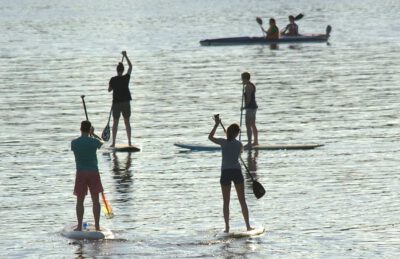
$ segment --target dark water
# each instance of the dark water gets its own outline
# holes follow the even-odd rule
[[[400,57],[400,39],[398,17],[400,6],[399,1],[287,1],[280,3],[269,1],[39,1],[2,1],[0,7],[0,76],[1,144],[0,182],[1,222],[0,256],[4,258],[62,258],[207,257],[344,258],[396,258],[400,255],[399,220],[399,126],[398,113]],[[104,149],[98,153],[103,183],[116,215],[112,220],[102,219],[102,224],[115,232],[116,239],[100,242],[72,242],[60,236],[61,229],[75,220],[75,198],[72,194],[74,179],[74,159],[69,146],[71,140],[79,135],[79,123],[84,117],[80,96],[85,94],[90,118],[99,133],[106,124],[111,98],[107,91],[109,77],[114,75],[121,50],[127,50],[135,66],[132,79],[133,107],[133,140],[143,151],[129,155],[121,153],[113,154]],[[259,141],[265,144],[322,143],[324,147],[309,151],[262,151],[243,155],[267,190],[267,195],[259,201],[254,198],[248,180],[246,194],[252,220],[267,227],[266,235],[245,239],[221,239],[216,236],[223,227],[222,204],[219,183],[220,153],[184,153],[172,145],[177,142],[207,143],[207,135],[213,124],[210,116],[219,112],[225,124],[239,121],[241,93],[240,73],[250,71],[257,87]],[[273,15],[281,28],[285,24],[287,15],[302,12],[306,15],[299,23],[301,32],[322,33],[328,23],[334,27],[330,44],[281,45],[278,50],[271,50],[268,46],[200,47],[198,41],[207,38],[262,34],[254,18],[261,15],[265,22]],[[231,221],[241,225],[242,218],[237,200],[234,194],[231,206]],[[127,141],[122,124],[118,136],[121,143]],[[86,219],[91,220],[91,203],[87,200]]]

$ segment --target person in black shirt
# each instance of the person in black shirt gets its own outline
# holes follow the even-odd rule
[[[256,126],[256,114],[258,107],[255,94],[256,92],[256,88],[254,84],[250,80],[251,76],[249,72],[244,72],[241,76],[244,89],[243,95],[244,99],[244,107],[241,108],[246,110],[246,126],[248,139],[248,143],[243,147],[251,149],[251,147],[259,145],[258,140],[258,130]],[[254,136],[254,141],[252,144],[252,139]]]
[[[113,91],[113,111],[112,142],[111,147],[115,146],[116,137],[117,133],[119,120],[121,113],[123,117],[126,129],[128,140],[129,147],[131,145],[131,133],[130,118],[131,112],[130,101],[132,100],[130,91],[129,86],[130,77],[132,70],[132,65],[127,55],[126,51],[122,51],[123,58],[127,61],[129,67],[127,73],[123,76],[124,69],[123,60],[117,66],[117,76],[112,77],[109,82],[109,86],[108,90],[109,92]]]

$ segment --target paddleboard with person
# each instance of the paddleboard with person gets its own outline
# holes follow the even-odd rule
[[[132,65],[126,51],[122,51],[122,61],[118,63],[116,68],[117,76],[112,77],[109,82],[108,92],[113,92],[112,117],[113,115],[112,138],[112,142],[111,147],[115,147],[119,121],[121,114],[122,114],[125,125],[128,141],[128,145],[132,147],[131,138],[131,127],[130,123],[131,109],[130,103],[132,99],[129,87],[129,85],[132,69]],[[123,63],[124,58],[128,64],[128,69],[126,75],[123,74],[125,69]]]
[[[236,190],[246,226],[247,231],[253,230],[249,221],[249,214],[244,191],[244,178],[242,174],[239,159],[241,153],[243,149],[242,143],[236,139],[240,131],[239,125],[233,124],[228,127],[226,134],[226,138],[216,138],[215,135],[217,129],[221,122],[219,115],[215,115],[214,118],[215,123],[208,137],[210,141],[221,146],[222,148],[222,160],[220,182],[223,199],[223,212],[225,224],[225,233],[229,233],[230,229],[229,218],[229,208],[231,187],[231,183],[233,182]]]
[[[258,130],[256,126],[256,115],[258,107],[256,100],[256,88],[254,84],[250,80],[251,76],[249,72],[242,72],[241,77],[243,86],[242,101],[241,110],[246,110],[245,120],[247,136],[248,138],[248,142],[245,146],[245,149],[251,149],[251,148],[259,145],[258,138]],[[240,127],[242,123],[242,114],[241,112]],[[238,139],[241,139],[240,135]],[[251,141],[254,139],[254,142]]]
[[[101,210],[99,198],[99,194],[103,192],[103,188],[100,177],[98,166],[97,153],[96,155],[97,150],[102,146],[102,142],[93,136],[94,130],[89,120],[86,120],[81,122],[80,132],[81,130],[81,136],[75,139],[71,143],[71,149],[74,153],[76,166],[76,177],[75,181],[74,194],[77,198],[76,210],[77,224],[75,231],[82,231],[84,211],[84,201],[89,188],[93,205],[93,213],[96,231],[100,231],[100,212]]]

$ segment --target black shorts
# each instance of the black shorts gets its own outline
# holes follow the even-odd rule
[[[245,182],[242,174],[241,169],[224,169],[222,170],[221,171],[220,184],[223,185],[230,185],[232,181],[233,181],[235,185],[238,184]]]
[[[121,112],[124,118],[129,118],[131,114],[130,102],[128,101],[124,102],[119,102],[113,103],[113,117],[117,119],[121,118],[120,117]]]

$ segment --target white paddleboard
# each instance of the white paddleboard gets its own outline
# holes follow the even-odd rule
[[[229,233],[224,232],[224,230],[221,231],[218,235],[218,237],[225,238],[240,238],[249,237],[258,236],[264,233],[265,232],[265,228],[262,226],[253,226],[254,229],[249,231],[244,227],[242,228],[231,228]]]
[[[115,145],[115,147],[110,147],[110,149],[114,152],[139,152],[140,150],[141,149],[136,146],[132,145],[130,146],[126,144],[119,144]]]
[[[108,228],[101,227],[101,231],[96,231],[95,228],[94,224],[88,223],[84,223],[85,228],[81,231],[75,231],[73,230],[77,228],[77,224],[72,225],[68,225],[62,230],[61,234],[66,237],[72,239],[76,239],[81,240],[85,239],[90,240],[111,239],[113,239],[114,235],[111,230],[107,229]]]

